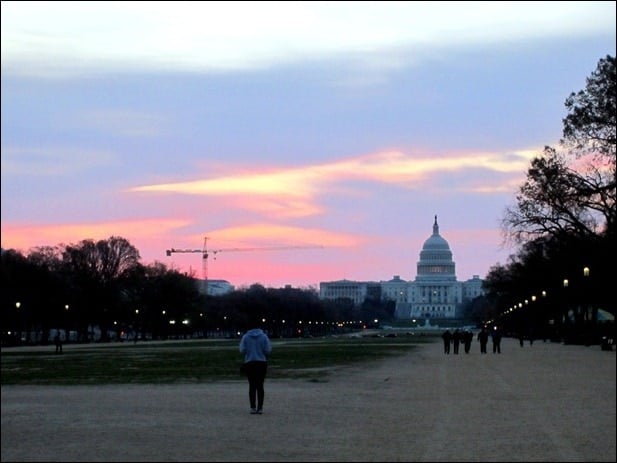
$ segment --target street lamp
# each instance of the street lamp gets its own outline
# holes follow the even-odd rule
[[[20,315],[18,318],[19,330],[17,331],[19,334],[19,342],[21,342],[22,332],[22,323],[20,322],[21,314]],[[18,312],[21,306],[21,302],[17,301],[15,304],[15,306]]]
[[[566,344],[570,341],[572,330],[573,330],[571,317],[570,310],[568,307],[568,296],[570,296],[569,291],[569,281],[566,277],[562,283],[564,291],[564,306],[565,312],[562,316],[562,325],[564,329],[563,335],[563,339]]]
[[[590,296],[592,292],[589,287],[590,269],[587,265],[583,269],[583,282],[584,300],[585,304],[584,311],[585,321],[590,325],[589,332],[590,340],[596,337],[597,323],[597,307],[594,306],[593,301],[590,300]]]

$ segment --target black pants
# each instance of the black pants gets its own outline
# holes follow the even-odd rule
[[[250,407],[253,408],[262,409],[263,407],[265,393],[264,390],[264,383],[267,370],[267,362],[259,361],[252,361],[247,363],[246,364],[246,373],[249,384],[249,395]]]
[[[482,342],[480,343],[481,353],[487,353],[487,344],[486,342]]]

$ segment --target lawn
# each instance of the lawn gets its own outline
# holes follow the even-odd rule
[[[198,340],[76,345],[65,345],[63,354],[54,354],[54,345],[31,350],[3,348],[1,354],[1,385],[61,385],[167,383],[201,382],[242,379],[239,370],[241,356],[238,350],[239,340],[207,340]],[[377,360],[386,356],[399,355],[412,349],[419,343],[432,341],[432,337],[416,336],[408,334],[394,337],[337,337],[298,339],[272,339],[273,351],[269,363],[268,377],[272,379],[302,379],[312,381],[323,381],[338,368],[348,365]]]

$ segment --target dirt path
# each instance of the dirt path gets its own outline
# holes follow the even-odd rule
[[[607,461],[616,462],[616,353],[603,351],[597,346],[586,347],[537,342],[520,347],[518,341],[505,338],[501,354],[481,354],[475,341],[470,354],[444,355],[440,343],[424,345],[403,357],[339,371],[323,383],[267,380],[264,415],[248,415],[247,385],[242,381],[201,384],[149,386],[2,386],[1,461]]]

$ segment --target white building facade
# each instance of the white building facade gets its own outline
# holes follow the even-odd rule
[[[456,318],[456,308],[462,303],[462,285],[456,279],[455,266],[449,244],[440,234],[436,215],[432,235],[426,240],[420,253],[420,258],[417,264],[417,276],[413,282],[408,283],[407,292],[407,301],[396,303],[395,314],[396,318]]]
[[[206,294],[212,296],[219,296],[227,294],[231,292],[235,289],[233,285],[226,280],[210,280],[198,279],[197,282],[198,291],[202,294]]]
[[[456,318],[458,309],[465,300],[470,300],[483,294],[482,281],[478,275],[464,282],[457,281],[452,252],[448,243],[440,234],[436,215],[432,234],[424,243],[417,264],[417,273],[414,281],[406,281],[395,275],[391,280],[379,282],[381,301],[393,301],[395,305],[395,317],[401,319]],[[357,305],[361,304],[368,295],[367,288],[375,283],[342,280],[338,281],[320,283],[320,298],[327,299],[350,298]]]
[[[351,299],[355,305],[360,305],[365,300],[367,292],[365,283],[361,282],[343,279],[343,280],[328,282],[320,282],[320,298],[329,300],[346,299]]]

